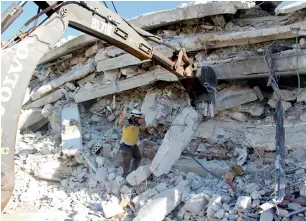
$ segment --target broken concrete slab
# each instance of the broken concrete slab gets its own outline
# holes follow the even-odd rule
[[[206,172],[208,171],[203,170],[203,168],[196,163],[190,158],[186,158],[188,159],[181,159],[177,160],[173,166],[173,168],[178,169],[180,172],[187,173],[191,172],[196,174],[200,176],[205,176],[203,177],[210,176],[210,174]],[[214,171],[215,174],[220,177],[224,176],[228,171],[228,167],[225,162],[221,162],[217,160],[209,160],[211,161],[203,160],[199,160],[203,166],[204,164],[206,168],[211,171]]]
[[[273,219],[273,213],[271,209],[269,209],[264,211],[260,214],[260,218],[259,221],[272,221]]]
[[[141,166],[139,167],[134,171],[129,174],[126,178],[127,181],[130,185],[135,186],[140,184],[147,179],[150,175],[151,174],[150,169],[150,165],[144,165],[146,166]]]
[[[236,144],[244,145],[244,146],[257,149],[258,148],[263,148],[266,150],[271,151],[275,150],[275,127],[273,123],[269,124],[268,123],[259,125],[255,125],[250,123],[229,122],[217,120],[211,120],[204,122],[200,123],[194,135],[195,137],[204,138],[210,143],[218,143],[223,142],[227,140],[232,140]],[[285,130],[286,144],[286,148],[294,150],[294,149],[303,148],[306,144],[306,122],[300,122],[293,124],[284,124]]]
[[[48,117],[48,121],[49,120],[52,132],[52,135],[58,135],[56,134],[60,135],[61,133],[62,122],[61,121],[61,115],[62,109],[60,108],[55,108]]]
[[[70,177],[70,176],[72,173],[72,167],[63,165],[59,161],[55,160],[49,160],[46,162],[42,162],[37,165],[34,169],[34,176],[40,179],[56,181],[58,181],[58,182],[66,178]]]
[[[223,140],[227,140],[231,138],[232,137],[241,137],[241,134],[244,134],[244,130],[243,126],[245,125],[235,122],[229,122],[213,120],[207,120],[209,121],[201,122],[199,125],[194,136],[196,137],[208,139],[209,143],[218,143],[222,141]],[[236,140],[236,142],[243,142],[243,138],[240,140]]]
[[[81,150],[82,146],[82,138],[81,127],[80,116],[78,106],[77,104],[71,104],[71,105],[64,107],[61,114],[62,124],[61,132],[62,136],[62,152],[67,155],[70,156],[74,156]]]
[[[133,220],[134,221],[144,221],[142,220],[151,221],[161,221],[174,209],[179,205],[182,199],[182,194],[184,190],[184,189],[188,182],[183,181],[183,182],[173,188],[165,190],[159,193],[150,199],[150,201],[145,204],[139,211],[137,215]]]
[[[74,69],[70,72],[66,74],[61,75],[59,78],[54,79],[38,88],[36,92],[31,96],[32,100],[36,100],[55,89],[64,84],[71,81],[80,79],[84,77],[95,70],[94,60],[93,59],[89,59],[86,65],[80,66]]]
[[[282,90],[280,90],[280,95],[281,93],[282,100],[287,101],[292,101],[296,100],[297,96],[296,91]],[[274,91],[272,97],[275,100],[277,100],[278,97]]]
[[[177,81],[177,77],[171,73],[165,70],[159,68],[157,69],[138,76],[121,81],[117,82],[115,89],[112,83],[111,85],[96,86],[91,90],[86,90],[84,89],[79,91],[74,97],[74,98],[77,103],[96,98],[105,96],[111,94],[120,92],[139,87],[155,82],[159,80],[166,81]]]
[[[45,64],[59,57],[63,56],[88,45],[92,44],[97,41],[98,41],[98,39],[92,36],[85,34],[75,38],[64,44],[59,47],[55,48],[44,55],[39,62],[40,66],[42,64]]]
[[[175,48],[185,48],[188,52],[201,50],[243,45],[253,44],[280,39],[295,38],[295,33],[292,32],[292,28],[299,28],[302,30],[306,31],[306,22],[302,22],[289,25],[272,27],[273,28],[258,29],[251,31],[233,32],[222,35],[218,34],[204,34],[202,33],[184,36],[180,38],[171,39],[165,42]],[[114,58],[106,59],[100,62],[98,62],[97,71],[104,71],[134,65],[138,65],[147,61],[142,61],[130,54],[125,54]],[[261,69],[265,68],[262,57],[260,57],[262,66],[252,65],[252,69],[244,67],[241,71],[232,70],[228,70],[225,72],[233,72],[233,75],[241,75],[246,77],[248,72],[255,73],[267,73],[264,71],[257,72],[256,69]],[[173,53],[173,49],[163,46],[157,46],[153,49],[167,57],[171,57]],[[280,69],[290,70],[294,69],[295,63],[288,59],[287,63],[293,64],[292,68],[285,64],[278,63]],[[299,59],[299,67],[305,68],[305,62],[301,59]],[[206,61],[202,64],[213,64],[215,61]],[[226,73],[222,74],[221,69],[217,76],[226,76]]]
[[[112,58],[98,62],[97,61],[97,66],[96,68],[97,72],[103,72],[101,71],[111,70],[115,69],[129,66],[137,64],[141,64],[150,61],[148,60],[144,60],[142,61],[136,57],[132,55],[128,54],[124,54],[124,55],[118,57]]]
[[[271,151],[275,150],[275,128],[272,124],[268,126],[264,125],[259,125],[255,128],[251,129],[246,129],[245,134],[245,138],[244,145],[248,147],[252,147],[256,149],[259,148],[263,148],[268,151]],[[306,145],[306,122],[301,122],[293,125],[284,125],[285,129],[285,138],[286,136],[285,144],[287,149],[290,150],[301,148]]]
[[[22,110],[22,113],[19,118],[18,127],[20,130],[24,130],[25,128],[29,127],[34,124],[40,121],[44,118],[41,113],[41,109],[35,108],[37,109]]]
[[[248,119],[248,118],[245,114],[238,112],[231,112],[233,113],[229,113],[228,116],[235,120],[242,122],[246,122]]]
[[[157,177],[170,171],[172,166],[175,162],[180,157],[181,153],[189,143],[191,139],[197,128],[200,121],[198,113],[191,107],[186,107],[175,119],[172,124],[172,125],[167,132],[158,151],[153,160],[150,167],[150,171]]]
[[[47,104],[50,104],[62,98],[66,92],[66,90],[64,89],[59,89],[42,97],[29,104],[24,107],[24,109],[29,109],[34,108],[41,107]]]
[[[107,201],[103,200],[101,204],[105,218],[110,218],[124,212],[124,211],[120,205],[120,203],[119,199],[115,196],[111,196],[109,200]]]
[[[91,57],[97,53],[99,49],[100,49],[104,46],[103,45],[100,41],[100,43],[97,43],[92,46],[85,51],[85,57],[89,58],[90,57]]]
[[[246,103],[257,100],[257,96],[255,91],[253,89],[247,88],[241,88],[233,86],[228,88],[227,88],[217,93],[216,100],[216,109],[220,111],[221,110],[223,110],[235,107],[240,105]]]
[[[290,102],[284,101],[282,100],[283,111],[285,112],[287,110],[291,107],[292,107],[292,104]],[[277,100],[276,100],[272,98],[270,99],[269,99],[268,103],[272,108],[276,108]]]
[[[204,193],[198,193],[200,194],[192,195],[191,198],[186,201],[184,207],[189,211],[193,213],[199,213],[204,207],[204,206],[208,204],[208,201],[209,197]]]
[[[198,4],[192,5],[185,7],[156,12],[145,14],[135,18],[129,20],[130,23],[139,27],[143,29],[149,30],[155,28],[172,24],[177,23],[181,21],[191,19],[200,18],[208,16],[226,14],[234,14],[240,9],[249,9],[255,6],[254,2],[244,2],[238,1],[240,2],[209,2]]]
[[[300,1],[283,1],[276,7],[275,12],[277,14],[285,14],[293,12],[301,9],[306,8],[306,2]]]
[[[80,87],[84,87],[87,82],[92,82],[94,79],[96,75],[96,73],[91,73],[93,74],[90,74],[83,78],[77,81],[77,83],[79,86]]]
[[[145,115],[145,121],[147,125],[156,126],[156,123],[157,111],[151,108],[157,104],[156,102],[156,98],[157,94],[155,93],[147,93],[145,97],[141,108],[141,112]]]
[[[297,102],[301,102],[306,101],[306,88],[304,88],[299,91],[301,92],[298,92],[297,97]]]
[[[43,119],[34,124],[27,128],[28,129],[33,132],[35,133],[36,132],[45,125],[49,122],[49,120],[45,118],[43,118]]]
[[[119,69],[116,69],[112,70],[104,71],[104,75],[103,80],[105,84],[111,83],[119,79],[120,77],[120,73]]]
[[[46,104],[48,105],[45,105],[41,111],[42,116],[45,118],[46,118],[50,115],[53,108],[54,107],[50,104]]]
[[[198,66],[202,66],[209,65],[213,68],[216,74],[218,79],[241,79],[248,78],[263,77],[268,75],[266,72],[266,66],[261,56],[257,56],[255,57],[251,57],[238,61],[233,61],[233,60],[222,63],[216,63],[216,61],[207,61],[199,62]],[[274,63],[274,68],[277,74],[282,75],[288,75],[295,74],[296,68],[296,50],[289,50],[291,51],[286,51],[272,55]],[[299,57],[298,66],[300,74],[306,74],[306,50],[302,48],[299,52]]]
[[[220,2],[212,2],[210,3],[193,5],[184,8],[180,8],[147,14],[128,20],[129,21],[140,28],[151,29],[156,27],[179,22],[183,20],[203,17],[213,15],[229,13],[230,14],[235,14],[237,10],[242,9],[248,9],[253,7],[256,5],[252,2],[230,2],[223,4]],[[65,55],[84,47],[97,42],[99,39],[89,35],[85,34],[71,40],[64,44],[50,51],[40,60],[39,64],[44,64],[53,60],[57,58]],[[160,19],[165,16],[167,16],[163,19]],[[169,17],[169,20],[164,19]]]

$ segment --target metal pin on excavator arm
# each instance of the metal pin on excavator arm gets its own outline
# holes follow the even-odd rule
[[[1,56],[2,65],[1,86],[1,188],[2,195],[1,202],[1,210],[3,210],[11,197],[14,186],[14,157],[16,133],[18,129],[18,122],[23,99],[26,90],[32,75],[37,65],[46,52],[52,48],[63,36],[68,26],[69,26],[116,46],[142,60],[150,59],[177,76],[192,97],[193,87],[197,84],[208,89],[213,104],[215,101],[215,92],[216,76],[212,68],[202,68],[198,70],[195,64],[190,63],[185,49],[179,49],[177,61],[173,61],[153,50],[151,46],[146,42],[144,38],[160,43],[163,43],[160,38],[149,33],[128,23],[119,15],[114,13],[98,2],[88,2],[68,1],[66,2],[34,2],[39,6],[42,11],[28,21],[17,36],[3,46]],[[40,25],[36,26],[37,18],[44,13],[49,17]],[[4,19],[1,26],[6,28],[12,23],[12,19]],[[36,19],[35,25],[25,33],[23,30]],[[188,80],[187,86],[183,81]]]

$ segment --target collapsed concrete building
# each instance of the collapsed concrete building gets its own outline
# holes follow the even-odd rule
[[[293,6],[270,2],[237,2],[186,3],[175,9],[146,14],[130,20],[131,23],[162,37],[166,43],[176,48],[185,47],[192,62],[197,62],[199,66],[211,66],[217,74],[218,80],[216,102],[217,113],[212,119],[209,112],[207,96],[198,97],[193,107],[187,93],[178,81],[176,76],[149,61],[142,61],[120,49],[88,35],[79,36],[51,50],[43,57],[34,73],[24,100],[24,104],[19,123],[20,132],[17,137],[16,158],[16,187],[12,198],[5,211],[6,215],[25,209],[36,209],[41,220],[63,220],[65,216],[69,220],[174,220],[301,220],[306,217],[305,207],[306,201],[306,77],[306,20],[306,7],[304,3],[297,3]],[[273,68],[279,78],[278,83],[282,97],[286,152],[286,197],[279,206],[266,209],[259,207],[272,199],[275,186],[274,161],[275,155],[275,126],[273,117],[277,96],[269,83],[269,71],[264,58],[267,48],[274,41],[278,47],[272,52]],[[122,172],[115,161],[119,146],[121,128],[118,123],[120,113],[127,112],[135,108],[140,109],[145,115],[145,120],[149,130],[149,137],[139,142],[143,158],[141,166],[124,180],[121,176]],[[234,189],[225,180],[233,165],[241,165],[244,172],[234,179]],[[153,48],[169,57],[173,55],[173,49],[152,43]],[[212,172],[216,177],[204,170],[202,166]]]

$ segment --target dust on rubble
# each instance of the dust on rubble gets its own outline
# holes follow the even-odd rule
[[[33,109],[22,111],[20,129],[17,138],[15,161],[15,190],[3,214],[7,220],[11,220],[12,215],[29,216],[34,220],[125,220],[168,220],[241,220],[305,220],[306,190],[306,99],[305,78],[301,77],[301,89],[296,88],[296,79],[287,78],[279,83],[283,100],[286,147],[286,197],[277,207],[270,203],[275,194],[275,124],[273,118],[277,97],[267,85],[266,80],[219,80],[217,88],[217,114],[211,119],[208,96],[197,97],[192,108],[188,94],[182,86],[176,82],[150,80],[145,86],[131,85],[133,78],[151,71],[158,73],[160,69],[151,62],[139,63],[99,72],[93,67],[85,73],[78,71],[84,69],[88,61],[109,62],[125,54],[123,50],[98,42],[60,58],[56,61],[37,68],[33,74],[24,103],[25,107],[40,98]],[[258,6],[245,10],[240,10],[233,16],[219,15],[224,24],[215,24],[215,16],[193,19],[150,30],[172,44],[185,45],[191,48],[190,60],[214,65],[235,64],[248,59],[262,59],[262,52],[272,42],[268,41],[257,43],[218,48],[211,48],[202,41],[192,42],[188,40],[207,34],[228,34],[286,25],[305,19],[305,9],[285,16],[278,16]],[[122,177],[122,170],[119,166],[117,157],[121,135],[118,116],[122,113],[127,113],[136,108],[144,112],[149,136],[137,142],[143,157],[140,167],[128,175],[126,181]],[[285,57],[293,54],[297,46],[302,53],[305,47],[305,38],[301,37],[297,45],[294,39],[278,39],[285,50],[274,54],[275,58]],[[69,140],[81,140],[80,148],[73,146],[69,147],[78,151],[72,156],[63,152],[62,139],[63,133],[70,133]],[[105,90],[108,95],[76,104],[73,98],[81,91],[94,93]],[[61,115],[63,108],[71,104],[77,105],[80,119],[65,121]],[[242,173],[235,173],[230,169],[237,165],[242,167]],[[118,92],[118,82],[130,89]],[[199,164],[215,174],[220,180],[210,175]],[[55,90],[59,90],[60,96],[49,96]],[[188,114],[188,123],[179,118]],[[55,47],[62,45],[67,40],[63,39]],[[191,158],[188,152],[192,153],[198,163]],[[165,54],[170,52],[161,47]],[[184,3],[183,8],[191,6]]]

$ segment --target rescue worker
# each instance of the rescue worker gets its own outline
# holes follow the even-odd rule
[[[123,114],[120,115],[119,123],[122,127],[122,136],[120,142],[120,150],[119,152],[120,162],[123,169],[123,179],[131,172],[137,169],[140,163],[141,159],[141,153],[137,145],[139,139],[140,133],[145,130],[144,126],[144,122],[142,114],[137,110],[133,110],[129,119]],[[131,162],[133,159],[132,167],[131,167]]]

